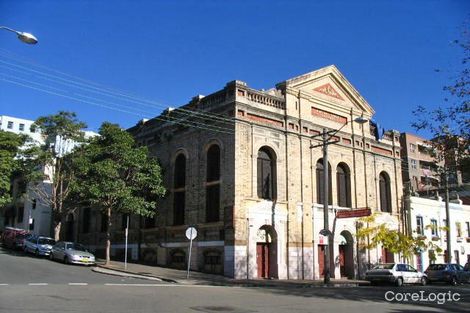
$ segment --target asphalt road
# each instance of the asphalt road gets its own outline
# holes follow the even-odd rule
[[[379,312],[470,312],[470,285],[452,287],[445,285],[395,287],[383,286],[378,287],[308,288],[251,288],[183,285],[104,275],[93,272],[87,267],[67,265],[43,259],[25,256],[21,253],[11,253],[0,248],[0,313],[31,312],[39,313],[62,312],[118,313],[193,312],[219,312],[240,313],[263,312],[275,313],[280,312],[346,312],[350,313]],[[411,295],[409,302],[397,301],[390,302],[385,300],[385,294],[400,299],[399,293],[423,293],[422,297],[433,298],[432,293],[442,300],[442,295],[448,295],[449,291],[455,300],[438,305],[437,300],[425,302],[411,301]]]

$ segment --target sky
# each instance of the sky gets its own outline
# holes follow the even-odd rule
[[[64,110],[76,112],[79,119],[87,123],[90,130],[97,130],[103,121],[118,123],[123,127],[132,127],[139,119],[157,116],[164,108],[182,106],[198,94],[207,95],[223,88],[227,82],[237,79],[256,89],[268,89],[285,80],[332,64],[336,66],[376,111],[374,118],[383,128],[416,133],[411,126],[414,108],[421,105],[431,108],[441,105],[447,94],[441,89],[453,80],[461,67],[462,50],[452,42],[460,37],[466,19],[470,18],[470,1],[393,1],[203,1],[162,1],[12,0],[0,0],[0,25],[32,33],[40,40],[37,45],[26,45],[15,38],[15,34],[0,29],[0,114],[30,119]]]

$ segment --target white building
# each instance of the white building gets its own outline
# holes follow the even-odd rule
[[[418,197],[410,197],[411,215],[411,225],[414,235],[423,235],[443,250],[439,253],[431,249],[427,251],[423,251],[415,257],[414,263],[419,270],[425,270],[432,261],[432,256],[434,253],[435,259],[434,263],[446,263],[447,240],[445,227],[446,223],[446,215],[445,202],[440,196],[435,199],[430,199]],[[470,262],[470,205],[464,205],[460,199],[450,200],[449,207],[450,211],[451,249],[451,262],[463,265],[467,262]]]
[[[32,190],[25,185],[20,181],[16,181],[13,187],[13,194],[16,195],[24,194],[11,207],[7,208],[2,212],[0,210],[0,230],[5,226],[9,226],[29,230],[34,234],[48,236],[52,235],[51,222],[51,208],[37,199],[33,195]],[[0,130],[21,134],[28,135],[32,140],[31,144],[41,145],[45,143],[45,138],[41,133],[40,129],[32,129],[33,121],[4,115],[0,115]],[[67,153],[71,152],[73,148],[77,146],[77,142],[70,140],[65,140],[57,135],[54,145],[54,150],[58,156],[62,156]],[[53,177],[52,168],[46,166],[43,170],[45,179],[42,183],[45,190],[50,190],[50,185]],[[98,135],[98,134],[92,131],[84,131],[84,135],[86,139]]]

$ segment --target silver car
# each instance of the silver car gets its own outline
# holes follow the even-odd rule
[[[423,285],[423,286],[427,284],[427,275],[423,273],[418,271],[408,264],[387,263],[385,264],[377,264],[373,269],[366,271],[366,280],[370,281],[374,285],[381,282],[392,283],[396,284],[398,286],[402,286],[404,283],[409,284],[419,284]]]
[[[78,243],[60,241],[52,247],[52,250],[50,256],[50,260],[58,260],[62,261],[67,264],[78,264],[91,265],[95,264],[95,256],[87,251],[87,249],[82,245]]]
[[[25,252],[33,253],[37,256],[49,256],[53,245],[55,244],[55,240],[52,238],[42,236],[38,236],[34,235],[25,239],[23,248]]]

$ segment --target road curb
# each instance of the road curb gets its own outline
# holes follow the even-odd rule
[[[92,271],[95,272],[103,274],[111,275],[115,276],[128,277],[143,279],[157,281],[162,281],[176,283],[176,281],[161,278],[152,276],[138,274],[131,272],[118,270],[98,265],[96,267],[92,268]]]

